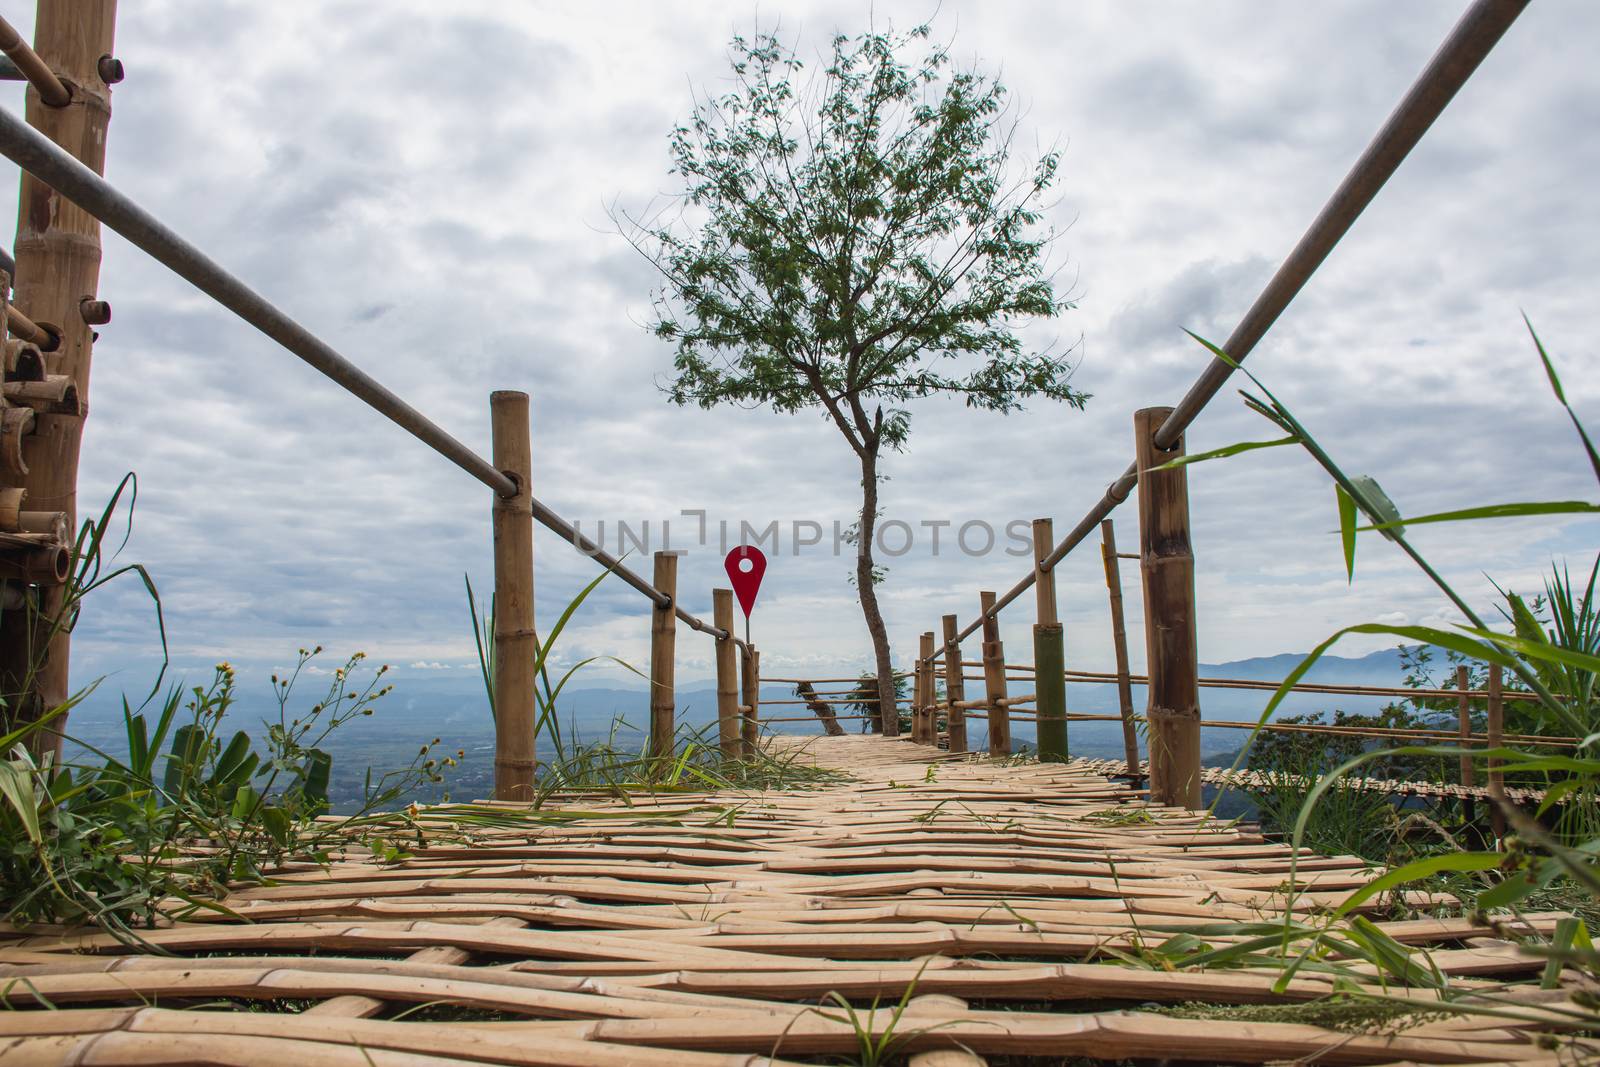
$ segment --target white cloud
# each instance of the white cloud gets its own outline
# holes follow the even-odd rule
[[[670,186],[665,139],[696,85],[718,84],[729,34],[770,9],[672,3],[553,8],[495,3],[259,5],[174,2],[122,8],[117,43],[130,75],[116,90],[107,171],[114,182],[473,447],[487,454],[487,392],[511,386],[534,394],[536,492],[569,518],[641,521],[704,506],[714,520],[851,522],[858,475],[842,440],[815,416],[670,409],[656,387],[670,351],[640,329],[651,278],[606,227],[607,202],[641,203]],[[1226,333],[1460,13],[1458,3],[1307,5],[1294,20],[1262,18],[1260,4],[1019,6],[947,0],[940,15],[961,53],[1002,69],[1042,141],[1063,141],[1062,248],[1082,306],[1059,325],[1065,340],[1083,336],[1078,384],[1095,396],[1084,414],[1044,406],[1004,419],[937,402],[918,406],[908,453],[888,461],[887,513],[911,521],[1055,517],[1063,533],[1128,462],[1134,408],[1175,402],[1204,359],[1177,327]],[[1600,239],[1590,191],[1600,164],[1600,67],[1591,62],[1600,9],[1572,0],[1532,5],[1250,360],[1349,469],[1374,473],[1408,513],[1500,500],[1592,498],[1596,487],[1551,399],[1517,313],[1526,307],[1563,369],[1570,398],[1593,422],[1600,409],[1600,359],[1593,299]],[[470,572],[482,600],[491,581],[488,492],[117,239],[107,238],[102,290],[118,314],[101,332],[80,494],[87,511],[131,467],[142,475],[137,531],[125,557],[147,562],[160,585],[171,643],[184,662],[271,660],[312,641],[426,669],[475,665],[461,578]],[[1280,449],[1192,471],[1201,653],[1208,662],[1306,648],[1342,625],[1385,617],[1433,618],[1442,598],[1381,540],[1363,540],[1354,585],[1345,583],[1330,486],[1305,458]],[[868,641],[840,560],[822,552],[774,558],[752,626],[769,663],[846,673],[868,662]],[[1483,574],[1531,587],[1552,558],[1593,552],[1596,522],[1519,522],[1416,529],[1416,540],[1476,606],[1493,602]],[[885,612],[899,659],[948,611],[972,619],[980,588],[1007,590],[1025,570],[1016,558],[912,555],[891,562]],[[120,582],[95,595],[76,632],[78,670],[102,672],[158,651],[148,597]],[[636,593],[609,579],[563,634],[563,659],[601,652],[645,664],[649,611]],[[1059,586],[1074,661],[1103,667],[1111,656],[1098,554],[1091,543],[1065,563]],[[542,532],[537,557],[540,623],[549,624],[594,566]],[[858,6],[811,0],[781,6],[807,48],[862,23]],[[1269,430],[1225,392],[1188,435],[1194,451]],[[680,563],[684,604],[701,613],[723,577],[717,553],[696,549]],[[1026,648],[1029,597],[1004,622],[1008,641]],[[917,21],[928,4],[884,0],[876,16]],[[682,632],[683,664],[705,662],[706,637]],[[1138,660],[1138,574],[1123,568]],[[1136,541],[1132,506],[1116,515],[1124,548]],[[20,110],[21,87],[0,87],[0,105]]]

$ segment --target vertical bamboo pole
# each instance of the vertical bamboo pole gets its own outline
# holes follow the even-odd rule
[[[1190,540],[1186,468],[1153,469],[1185,453],[1182,437],[1168,450],[1157,449],[1153,438],[1172,408],[1143,408],[1134,416],[1148,676],[1151,796],[1154,801],[1196,809],[1201,806],[1199,704],[1193,556]]]
[[[937,734],[936,715],[934,709],[935,693],[933,656],[935,647],[935,634],[931,631],[921,634],[919,663],[920,673],[920,687],[917,704],[917,721],[921,726],[920,737],[921,743],[937,748]]]
[[[664,759],[672,757],[675,749],[675,704],[674,689],[675,663],[677,554],[669,551],[656,551],[654,555],[653,586],[668,596],[666,605],[654,604],[652,610],[650,676],[650,728],[649,751],[652,756]]]
[[[87,413],[94,332],[81,306],[97,297],[101,255],[99,221],[27,173],[22,172],[15,248],[14,306],[58,338],[46,357],[48,373],[72,377]],[[25,119],[97,174],[103,174],[111,106],[109,85],[99,75],[99,60],[112,54],[117,0],[38,0],[34,48],[40,58],[71,89],[71,99],[63,106],[48,106],[30,84],[25,93]],[[39,589],[38,614],[15,609],[0,614],[0,694],[17,699],[8,717],[25,721],[65,702],[70,693],[70,637],[65,627],[54,622],[65,609],[65,586],[46,586]],[[76,486],[85,415],[39,414],[34,433],[23,439],[24,460],[30,471],[20,482],[31,509],[66,513],[68,531],[77,531]],[[65,714],[31,741],[41,750],[59,750]]]
[[[759,694],[760,680],[759,651],[753,647],[746,650],[742,658],[743,676],[743,714],[742,733],[743,751],[746,758],[753,758],[759,750]]]
[[[1109,517],[1101,522],[1103,560],[1108,591],[1114,648],[1120,714],[1128,773],[1136,784],[1141,780],[1138,737],[1134,714],[1128,650],[1123,607],[1123,595],[1113,522]]]
[[[1497,664],[1491,664],[1488,673],[1487,698],[1487,746],[1492,749],[1501,747],[1503,740],[1504,709],[1502,668]],[[1498,847],[1502,847],[1506,830],[1505,817],[1500,805],[1505,802],[1504,785],[1504,775],[1500,770],[1501,760],[1492,757],[1487,761],[1488,789],[1491,800],[1490,810],[1492,830]]]
[[[926,662],[920,657],[914,661],[911,703],[911,736],[914,744],[925,744],[923,725],[922,706],[925,689],[925,681],[928,670]]]
[[[948,741],[948,751],[953,753],[966,752],[968,747],[965,709],[959,706],[965,699],[961,647],[956,635],[959,631],[959,620],[955,614],[943,615],[944,659],[944,672],[948,705],[947,719]]]
[[[1463,748],[1469,747],[1472,731],[1470,699],[1467,694],[1470,689],[1470,672],[1467,666],[1457,666],[1456,671],[1456,684],[1460,694],[1457,701],[1459,737]],[[1474,784],[1474,771],[1472,755],[1464,753],[1459,760],[1460,786],[1470,790]],[[1475,821],[1475,803],[1471,796],[1463,797],[1464,816],[1469,826]]]
[[[1053,523],[1049,518],[1039,518],[1032,523],[1036,601],[1036,623],[1033,629],[1035,672],[1036,721],[1038,757],[1041,761],[1063,762],[1068,758],[1067,711],[1064,669],[1064,630],[1059,620],[1054,571],[1042,565],[1054,548]]]
[[[1011,743],[1008,708],[1003,702],[1007,694],[1003,644],[1000,639],[998,621],[993,612],[997,597],[993,591],[980,591],[980,603],[983,616],[982,631],[984,639],[982,645],[982,658],[985,683],[988,721],[988,748],[991,756],[1008,756],[1011,752]]]
[[[497,391],[491,394],[492,463],[515,481],[518,490],[514,497],[496,496],[493,509],[493,539],[495,582],[494,617],[494,706],[496,737],[495,796],[497,800],[526,801],[532,800],[536,765],[535,661],[537,656],[534,606],[533,541],[530,404],[527,392]]]
[[[739,693],[737,655],[738,649],[733,638],[734,619],[733,594],[730,589],[713,589],[713,626],[728,635],[717,640],[715,652],[719,746],[725,759],[738,759],[742,753],[742,723],[739,708]]]

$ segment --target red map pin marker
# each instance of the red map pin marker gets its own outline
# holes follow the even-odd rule
[[[741,546],[731,551],[725,558],[725,567],[739,604],[748,619],[752,611],[767,564],[765,556],[759,549],[752,546]]]

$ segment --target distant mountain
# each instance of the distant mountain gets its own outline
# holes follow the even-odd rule
[[[392,768],[407,765],[423,743],[439,738],[441,753],[466,752],[462,767],[453,774],[457,796],[484,796],[492,776],[494,733],[481,679],[475,669],[396,670],[395,691],[378,703],[375,716],[354,720],[332,738],[336,795],[353,797],[367,768]],[[649,717],[647,689],[622,685],[564,688],[559,699],[561,732],[568,744],[601,742],[613,737],[618,747],[635,750],[642,746]],[[107,751],[125,750],[119,692],[106,684],[72,713],[69,733]],[[1324,656],[1307,676],[1313,682],[1398,686],[1404,682],[1397,651],[1391,650],[1356,658]],[[1201,689],[1203,720],[1255,722],[1270,695],[1262,690]],[[1302,660],[1302,654],[1289,653],[1199,666],[1202,677],[1278,682]],[[262,720],[276,721],[279,710],[263,677],[242,683],[227,729],[243,729],[260,738]],[[775,703],[795,699],[791,685],[762,686],[762,719],[796,719],[772,725],[780,733],[819,735],[823,727],[802,704]],[[701,682],[680,687],[675,695],[679,727],[714,733],[716,700],[714,686]],[[1120,756],[1123,747],[1119,722],[1072,722],[1070,744],[1073,754],[1100,757]],[[1352,712],[1373,712],[1388,702],[1385,698],[1332,696],[1304,693],[1291,695],[1278,710],[1278,716],[1341,709]],[[1075,682],[1067,686],[1070,712],[1114,715],[1118,709],[1115,685]],[[1214,727],[1203,732],[1203,751],[1208,757],[1237,748],[1244,731]],[[322,694],[326,677],[305,677],[289,706],[290,715],[300,714]],[[1034,740],[1033,723],[1018,718],[1012,724],[1012,735],[1018,743]],[[972,719],[970,733],[975,748],[984,743],[983,719]],[[1133,686],[1134,707],[1142,713],[1147,699],[1143,686]],[[844,719],[841,725],[853,734],[863,727],[859,719]],[[840,704],[835,709],[842,716],[857,713],[854,706]],[[982,684],[969,682],[968,695],[976,695]],[[1026,691],[1014,683],[1013,693]]]
[[[1398,649],[1387,649],[1357,658],[1323,655],[1305,676],[1305,681],[1329,684],[1356,684],[1380,686],[1399,686],[1403,684],[1404,674]],[[1280,682],[1304,659],[1305,653],[1285,653],[1266,657],[1259,657],[1216,664],[1200,664],[1200,674],[1204,677]]]

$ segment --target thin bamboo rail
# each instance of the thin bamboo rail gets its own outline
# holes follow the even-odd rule
[[[354,396],[500,495],[516,494],[512,480],[218,264],[132,200],[4,109],[0,109],[0,153],[65,197]],[[575,528],[535,497],[531,502],[534,519],[662,607],[671,599]],[[673,612],[692,629],[718,637],[718,630],[676,605]],[[732,639],[743,649],[745,642],[736,636]]]
[[[1527,5],[1528,0],[1476,0],[1454,27],[1221,347],[1235,364],[1242,363],[1343,237]],[[1155,443],[1161,449],[1171,447],[1233,374],[1233,366],[1212,360],[1156,432]],[[1124,501],[1137,483],[1137,466],[1131,463],[1044,561],[1044,569],[1052,569]],[[999,613],[1033,584],[1036,572],[1031,571],[1011,589],[997,598],[991,610]],[[982,625],[981,616],[959,632],[960,639],[969,636]]]
[[[22,38],[16,29],[0,16],[0,49],[15,66],[17,70],[34,88],[45,105],[55,108],[65,107],[72,100],[72,94],[54,72]]]

